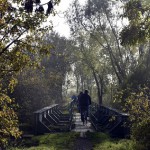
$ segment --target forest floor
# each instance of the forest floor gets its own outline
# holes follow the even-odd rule
[[[67,133],[59,133],[36,136],[31,139],[27,141],[27,140],[22,143],[22,145],[15,147],[8,148],[7,150],[137,150],[134,148],[134,144],[135,144],[132,140],[126,139],[113,139],[109,137],[110,136],[104,133],[92,132],[88,132],[84,133],[87,135],[85,137],[81,137],[80,133],[74,132],[69,132]]]
[[[94,146],[92,142],[86,138],[83,138],[79,137],[79,138],[75,140],[74,145],[74,146],[73,150],[93,150],[93,146]]]

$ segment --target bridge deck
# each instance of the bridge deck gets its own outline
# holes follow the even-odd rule
[[[93,132],[95,131],[91,124],[89,120],[89,116],[88,119],[88,120],[87,124],[84,124],[83,126],[83,124],[80,117],[80,113],[76,113],[74,116],[75,123],[75,127],[72,131],[83,133],[88,132],[86,131]]]

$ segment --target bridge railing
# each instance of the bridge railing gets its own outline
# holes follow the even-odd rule
[[[69,106],[70,106],[67,111],[69,112],[67,113],[62,113],[61,109],[60,111],[60,106],[58,104],[54,104],[43,108],[34,112],[34,120],[35,134],[40,134],[54,132],[59,132],[70,131],[72,127],[73,121],[73,103],[72,101]]]
[[[106,132],[108,132],[111,136],[116,137],[125,137],[129,136],[129,128],[126,124],[128,123],[128,119],[129,115],[125,113],[122,113],[117,110],[110,107],[102,106],[97,105],[99,104],[93,103],[92,104],[90,108],[90,119],[92,124],[97,131]]]

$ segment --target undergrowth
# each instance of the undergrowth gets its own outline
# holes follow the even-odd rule
[[[87,138],[92,142],[94,146],[93,150],[136,150],[135,147],[135,142],[131,141],[133,140],[125,139],[118,139],[110,138],[110,136],[104,133],[93,133],[87,132]]]
[[[31,140],[23,142],[25,144],[20,145],[20,147],[16,148],[11,148],[8,150],[73,150],[74,148],[74,143],[79,137],[79,133],[71,132],[67,132],[69,133],[61,133],[49,134],[38,136],[33,137]],[[93,146],[93,150],[137,150],[137,146],[135,142],[129,139],[118,139],[110,138],[110,136],[104,133],[100,133],[96,132],[96,133],[87,132],[86,134],[86,138],[91,142]],[[37,145],[35,146],[31,146],[31,142],[33,145]],[[28,144],[28,148],[27,146]]]
[[[9,148],[9,150],[70,150],[73,146],[74,140],[79,137],[79,133],[71,132],[67,132],[69,133],[61,133],[49,134],[38,136],[34,136],[32,139],[24,141],[21,145],[16,148]],[[32,144],[35,145],[36,142],[37,146],[31,146]],[[31,147],[27,147],[27,145],[31,145],[29,146]]]

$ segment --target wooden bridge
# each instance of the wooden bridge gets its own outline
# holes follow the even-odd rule
[[[74,101],[73,101],[69,103],[69,104],[65,109],[61,107],[57,104],[51,105],[47,107],[45,107],[35,112],[34,112],[35,132],[36,135],[41,134],[47,133],[62,132],[67,132],[71,131],[80,132],[81,134],[88,131],[91,132],[97,131],[100,132],[104,132],[108,133],[113,137],[119,137],[123,138],[128,136],[129,134],[129,128],[125,125],[128,121],[128,114],[118,112],[117,110],[108,107],[102,106],[97,105],[99,104],[93,103],[90,107],[88,121],[87,125],[83,125],[80,118],[80,114],[75,111],[76,107],[76,105]]]

